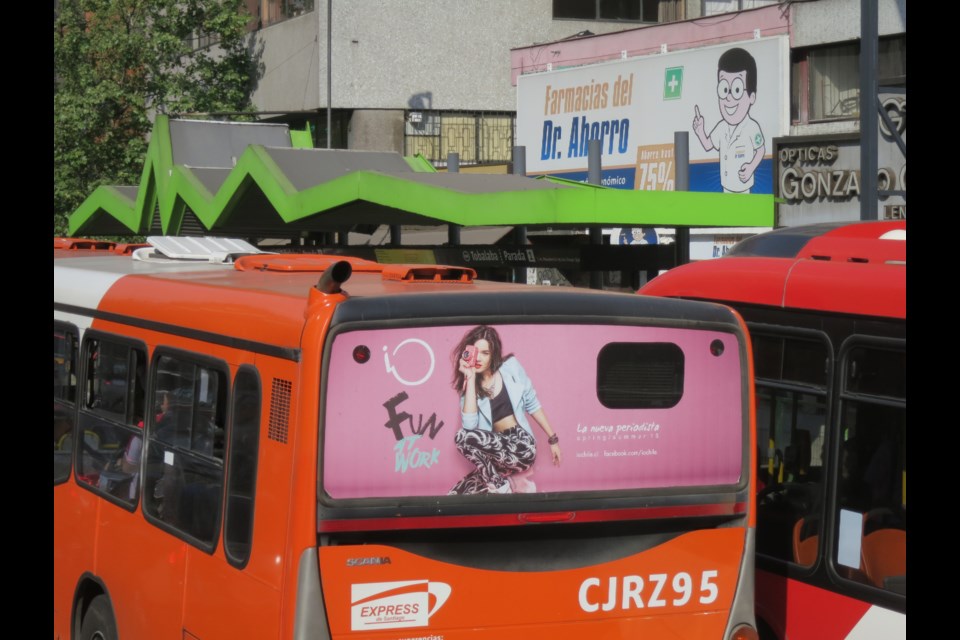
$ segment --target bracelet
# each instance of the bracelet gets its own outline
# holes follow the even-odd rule
[[[559,443],[559,438],[558,434],[555,433],[555,434],[549,437],[548,440],[548,444],[552,446],[553,445],[555,445]]]

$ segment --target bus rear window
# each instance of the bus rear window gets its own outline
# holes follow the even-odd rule
[[[326,357],[322,436],[321,476],[325,493],[334,499],[422,498],[454,494],[607,491],[738,484],[742,469],[745,389],[741,363],[742,349],[735,334],[709,330],[630,326],[502,324],[344,330],[334,335]]]
[[[611,343],[601,348],[597,364],[597,395],[601,403],[607,408],[667,408],[677,405],[683,392],[684,363],[683,352],[677,345],[669,343]]]

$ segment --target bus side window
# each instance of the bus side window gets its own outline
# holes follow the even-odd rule
[[[54,326],[54,485],[63,482],[69,477],[71,465],[76,389],[77,337],[78,333],[75,327],[55,321]]]
[[[764,485],[758,496],[757,552],[764,555],[809,567],[815,564],[821,534],[819,514],[823,504],[823,445],[827,420],[827,395],[829,358],[828,342],[822,336],[766,335],[759,332],[753,336],[756,380],[758,447],[760,451],[758,478]]]
[[[900,351],[868,347],[856,347],[848,352],[844,368],[845,375],[841,413],[842,424],[840,481],[838,485],[837,544],[835,559],[840,574],[853,580],[905,595],[906,581],[906,546],[905,453],[906,431],[905,390],[905,353]]]
[[[227,481],[227,498],[225,515],[224,540],[225,552],[230,563],[242,569],[249,559],[252,543],[261,415],[261,387],[258,373],[251,367],[240,367],[234,382],[233,411],[228,450]]]
[[[124,461],[132,443],[141,436],[142,408],[144,404],[142,378],[145,370],[146,352],[142,345],[116,336],[88,334],[83,344],[84,373],[77,441],[77,477],[81,484],[104,495],[131,505],[137,501],[136,473],[124,468]]]
[[[55,322],[54,331],[54,398],[65,403],[74,403],[76,394],[76,369],[77,329],[67,324]]]
[[[220,507],[223,485],[223,428],[227,398],[226,387],[228,377],[225,366],[211,364],[207,360],[183,354],[164,354],[155,354],[153,368],[153,397],[159,408],[147,428],[148,450],[144,488],[144,511],[150,520],[168,529],[174,529],[201,548],[210,551],[214,548],[220,524]]]

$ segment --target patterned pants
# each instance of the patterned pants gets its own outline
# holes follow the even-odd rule
[[[457,448],[466,459],[476,466],[476,469],[468,474],[451,489],[450,494],[469,494],[484,493],[500,489],[508,483],[507,476],[528,470],[533,464],[536,457],[536,443],[534,437],[519,425],[502,432],[460,429],[455,436],[455,444]]]

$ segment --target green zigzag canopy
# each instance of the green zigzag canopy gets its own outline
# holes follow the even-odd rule
[[[618,190],[553,178],[532,179],[520,176],[436,172],[422,157],[404,158],[398,153],[296,148],[287,125],[178,120],[157,116],[139,186],[102,186],[96,189],[69,218],[69,231],[72,236],[148,234],[157,215],[163,235],[179,235],[187,217],[193,216],[205,232],[218,235],[259,236],[272,232],[287,235],[301,231],[337,231],[360,225],[395,224],[485,226],[668,226],[691,227],[773,226],[773,195]]]

